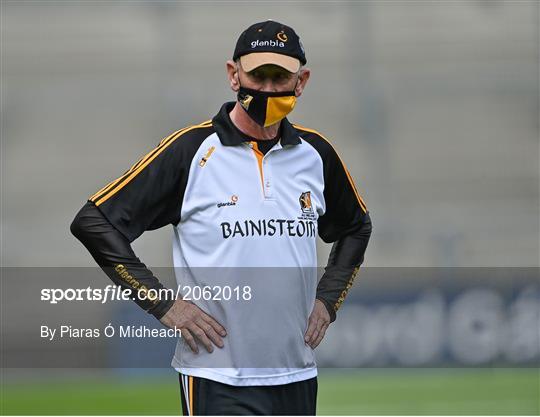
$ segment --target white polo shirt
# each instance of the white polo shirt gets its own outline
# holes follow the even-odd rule
[[[177,283],[193,302],[227,328],[223,349],[215,348],[212,354],[201,348],[198,354],[193,354],[183,339],[178,342],[172,365],[184,374],[202,377],[233,385],[277,385],[313,378],[316,374],[315,352],[303,341],[309,317],[314,304],[317,282],[316,237],[320,236],[326,242],[334,242],[361,223],[367,211],[346,168],[329,142],[316,131],[290,124],[286,118],[281,122],[280,139],[264,156],[257,148],[257,144],[237,129],[229,118],[233,103],[226,103],[211,121],[179,130],[161,141],[159,146],[143,158],[120,178],[96,194],[92,199],[113,225],[131,241],[145,231],[172,224],[174,228],[173,257]],[[208,291],[201,297],[204,287]]]

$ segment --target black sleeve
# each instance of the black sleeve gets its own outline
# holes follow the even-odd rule
[[[348,171],[334,149],[328,151],[324,163],[325,195],[326,209],[325,214],[318,220],[319,234],[325,242],[334,242],[325,271],[318,285],[316,297],[324,303],[333,322],[336,318],[336,314],[353,283],[363,259],[371,233],[372,228],[371,219],[364,202],[360,196]]]
[[[325,212],[318,220],[318,232],[321,239],[327,243],[334,243],[329,258],[325,271],[318,285],[316,298],[321,300],[325,305],[333,321],[352,284],[362,262],[372,230],[371,220],[365,204],[357,190],[353,180],[345,165],[329,141],[315,131],[299,129],[302,137],[316,149],[323,163]]]
[[[113,226],[103,215],[93,202],[87,202],[76,216],[71,225],[71,231],[76,238],[80,240],[94,258],[97,263],[115,284],[131,291],[130,297],[142,308],[159,319],[166,313],[173,304],[174,300],[165,298],[161,300],[156,298],[151,300],[139,296],[148,289],[160,290],[163,286],[147,267],[136,257],[127,238],[117,230]]]
[[[316,298],[322,301],[325,305],[330,315],[332,323],[336,318],[336,314],[353,283],[360,266],[363,261],[365,252],[372,230],[372,225],[369,213],[366,213],[362,222],[357,229],[346,235],[341,238],[333,244],[325,271],[318,285]]]
[[[130,244],[145,231],[159,228],[169,224],[177,224],[180,220],[182,204],[187,183],[191,163],[202,142],[213,132],[212,123],[207,122],[182,129],[163,139],[158,146],[142,158],[119,178],[113,181],[93,195],[76,216],[71,226],[71,231],[88,249],[98,264],[113,281],[124,288],[131,289],[132,298],[143,308],[158,318],[162,317],[172,305],[173,300],[142,300],[139,296],[142,290],[163,288],[159,281],[134,253]]]

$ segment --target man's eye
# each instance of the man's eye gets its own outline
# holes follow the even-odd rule
[[[258,71],[254,71],[252,74],[253,78],[254,78],[258,80],[259,80],[264,78],[264,74],[262,74],[262,73]]]
[[[276,74],[274,77],[275,80],[283,80],[285,78],[284,74]]]

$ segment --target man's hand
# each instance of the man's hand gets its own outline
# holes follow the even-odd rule
[[[170,328],[180,329],[182,336],[186,341],[194,353],[198,353],[197,339],[203,344],[209,353],[213,352],[213,347],[212,342],[217,346],[221,348],[223,347],[222,337],[226,337],[226,331],[214,318],[207,314],[195,305],[189,302],[178,299],[164,316],[160,320],[161,323]]]
[[[314,307],[308,321],[308,328],[305,335],[305,341],[313,350],[317,347],[322,340],[328,327],[330,323],[330,316],[323,302],[316,298]]]

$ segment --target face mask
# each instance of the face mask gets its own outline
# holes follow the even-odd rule
[[[250,117],[254,121],[261,126],[267,127],[278,122],[287,116],[293,109],[296,103],[295,91],[279,92],[266,92],[240,87],[238,94],[238,101]]]

